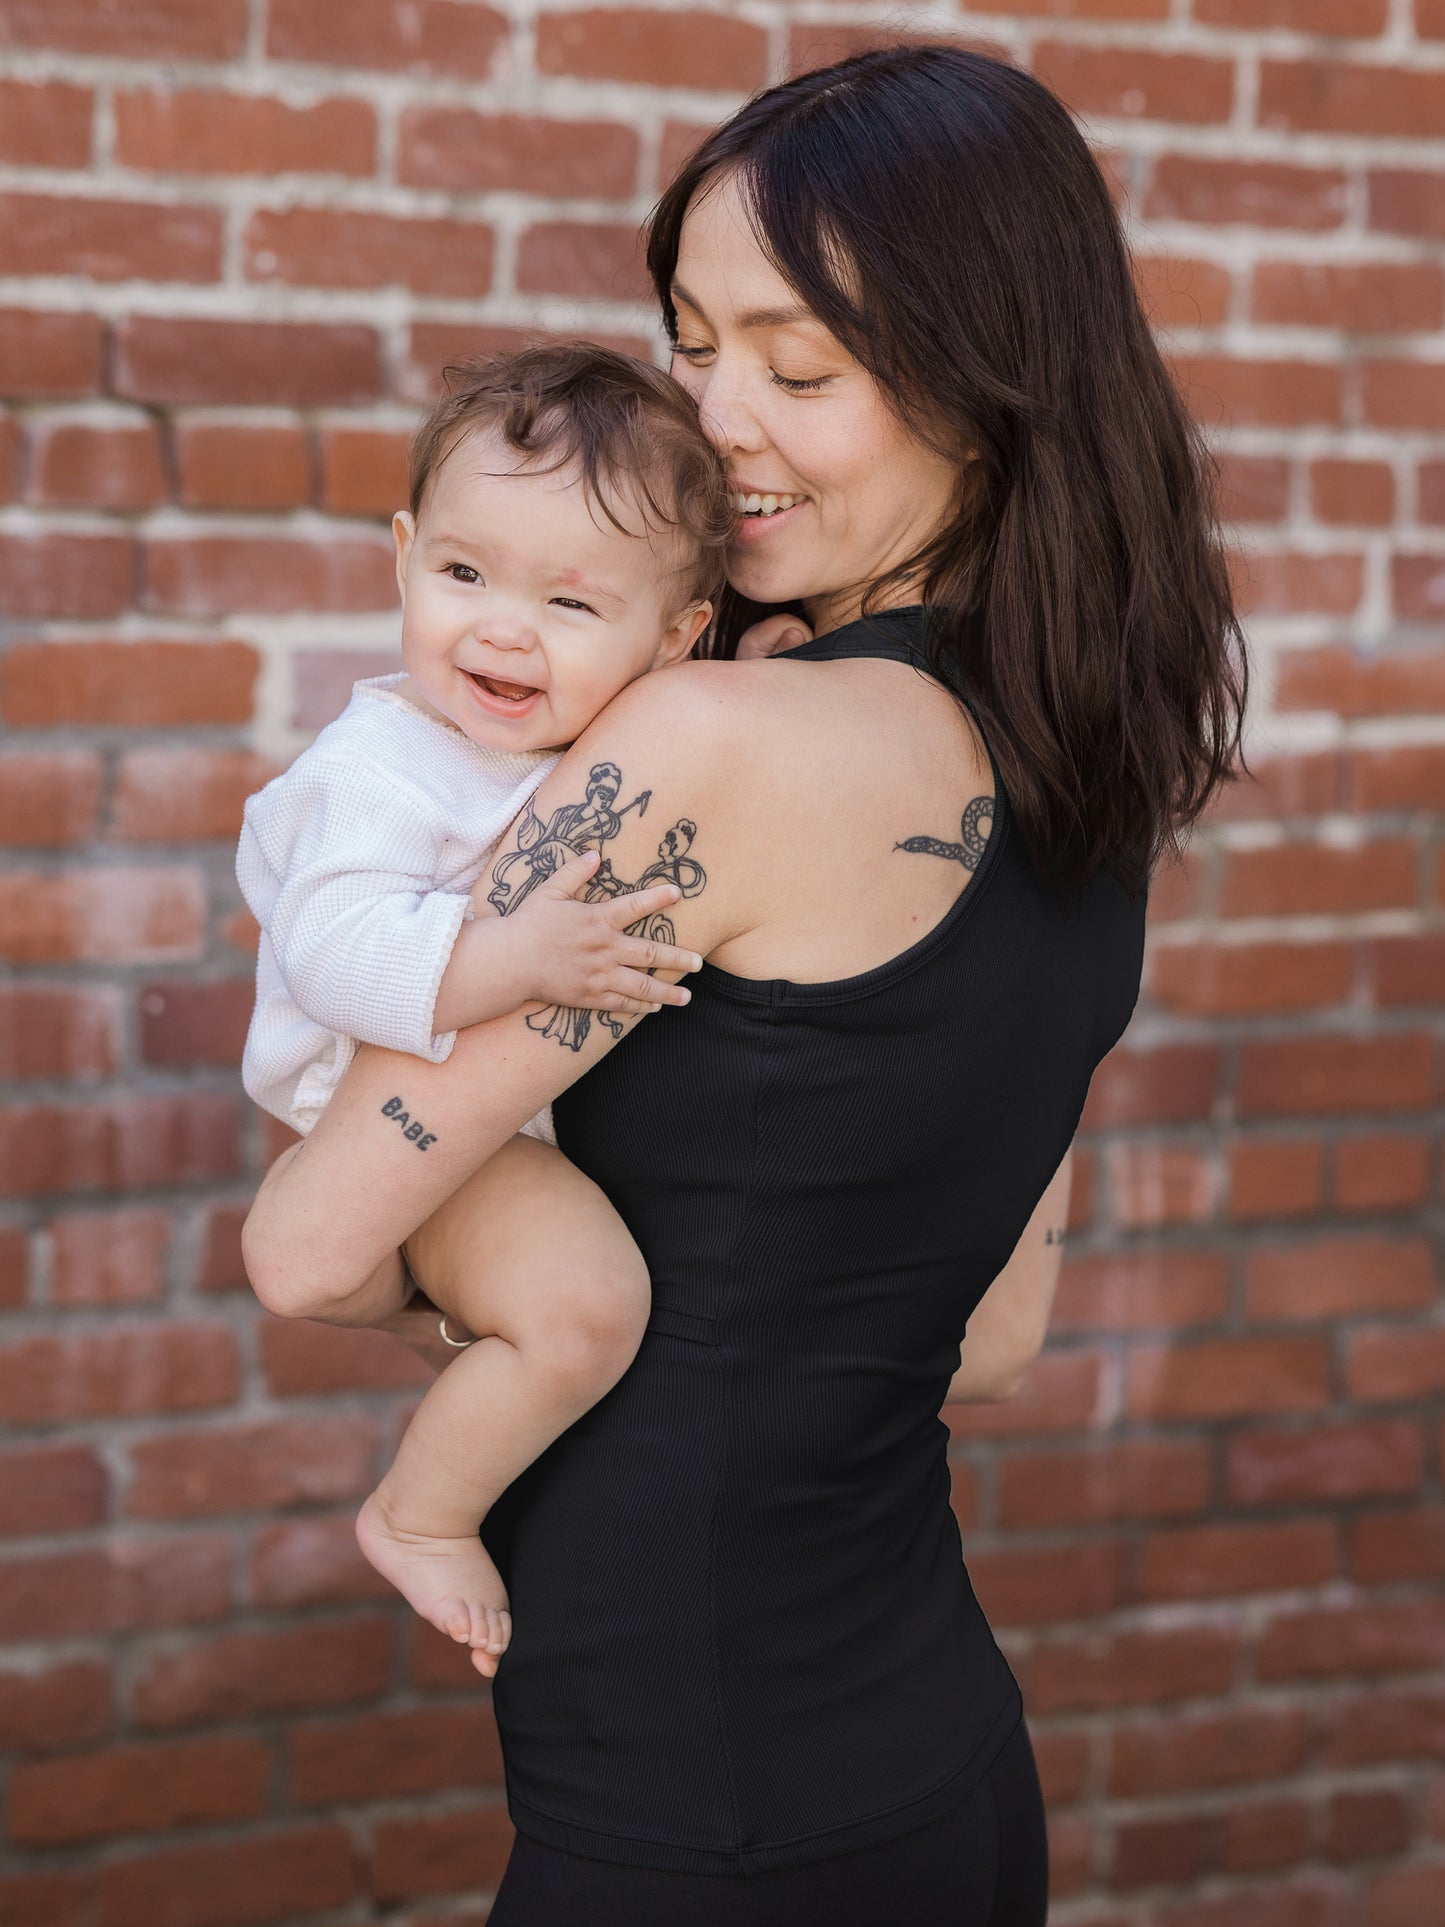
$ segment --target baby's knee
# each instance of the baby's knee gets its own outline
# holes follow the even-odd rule
[[[557,1387],[572,1395],[589,1392],[597,1396],[615,1384],[631,1362],[641,1342],[650,1311],[650,1279],[638,1253],[633,1253],[575,1276],[561,1295],[550,1299],[546,1316],[532,1333],[537,1360]]]

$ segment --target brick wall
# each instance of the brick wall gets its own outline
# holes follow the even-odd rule
[[[376,1582],[352,1544],[351,1514],[389,1454],[423,1375],[388,1339],[266,1319],[244,1289],[236,1232],[269,1142],[238,1090],[252,940],[229,874],[240,802],[395,646],[389,536],[407,430],[446,355],[539,326],[652,343],[634,226],[687,140],[771,74],[854,44],[867,9],[758,0],[687,10],[399,0],[0,0],[0,823],[0,945],[13,970],[0,999],[0,1405],[0,1745],[10,1800],[0,1916],[10,1927],[479,1922],[507,1846],[495,1735],[476,1676]],[[994,0],[974,8],[894,7],[892,24],[990,42],[1039,71],[1084,115],[1129,208],[1146,292],[1198,410],[1220,433],[1255,655],[1257,787],[1234,794],[1158,892],[1145,1002],[1090,1100],[1069,1260],[1050,1349],[1013,1405],[954,1414],[957,1495],[978,1585],[1024,1681],[1051,1802],[1059,1927],[1421,1927],[1445,1918],[1445,1341],[1435,1267],[1442,1217],[1440,1038],[1445,977],[1445,663],[1445,3],[1435,0]]]

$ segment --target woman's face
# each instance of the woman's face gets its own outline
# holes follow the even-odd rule
[[[801,602],[816,632],[823,633],[857,617],[866,585],[917,551],[950,514],[958,486],[958,466],[921,443],[901,424],[874,380],[807,309],[763,253],[753,234],[736,176],[727,174],[696,196],[684,220],[672,293],[679,323],[673,373],[698,401],[703,425],[723,458],[742,513],[728,560],[728,579],[741,594],[764,604]],[[905,603],[917,593],[902,587],[891,599]]]

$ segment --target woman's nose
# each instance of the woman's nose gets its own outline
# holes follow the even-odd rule
[[[757,452],[763,444],[763,438],[755,418],[735,390],[731,390],[714,377],[697,392],[700,422],[705,434],[724,459],[732,451]]]

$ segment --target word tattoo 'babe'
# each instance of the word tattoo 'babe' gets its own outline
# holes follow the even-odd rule
[[[427,1151],[436,1140],[436,1134],[427,1132],[421,1121],[412,1119],[400,1096],[393,1096],[381,1106],[381,1114],[393,1120],[402,1130],[403,1137],[408,1141],[414,1143],[419,1151]]]
[[[616,807],[624,779],[617,764],[606,762],[591,767],[582,803],[559,806],[544,825],[530,801],[518,830],[518,847],[502,856],[494,866],[488,900],[504,917],[517,909],[534,887],[561,868],[573,856],[597,850],[617,836],[629,811],[645,816],[652,792],[646,789],[620,808]],[[656,859],[633,882],[619,878],[605,855],[581,892],[585,901],[604,902],[663,882],[676,885],[685,899],[699,895],[707,884],[706,873],[689,852],[698,827],[689,819],[680,819],[662,836]],[[577,1052],[589,1036],[594,1012],[554,1005],[526,1017],[527,1026]],[[677,942],[674,925],[668,916],[658,911],[627,927],[629,934],[672,946]],[[609,1012],[595,1013],[615,1038],[623,1036],[623,1021]]]

